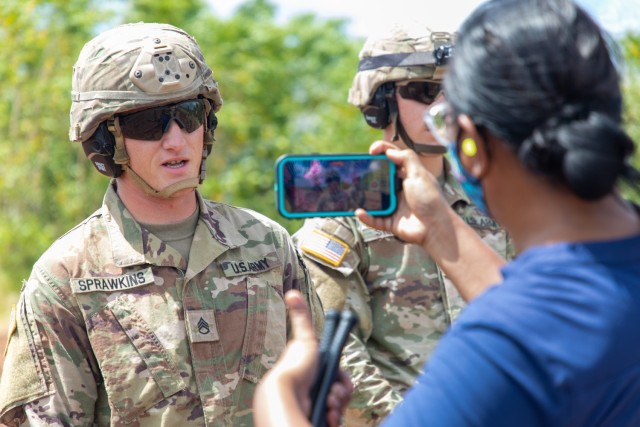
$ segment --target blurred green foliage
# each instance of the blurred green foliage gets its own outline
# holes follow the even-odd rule
[[[0,16],[0,156],[3,160],[0,175],[0,294],[4,296],[0,313],[11,303],[38,256],[57,238],[99,207],[109,179],[97,173],[86,159],[80,146],[68,141],[68,118],[72,67],[84,43],[104,29],[125,22],[166,22],[183,28],[196,37],[220,87],[225,103],[218,115],[219,122],[213,154],[208,161],[208,177],[201,189],[205,197],[257,210],[275,219],[293,233],[302,223],[286,220],[275,211],[273,188],[274,161],[282,154],[313,152],[364,152],[379,134],[366,126],[358,110],[345,101],[357,63],[357,54],[364,40],[347,35],[345,20],[321,20],[310,14],[299,15],[283,23],[276,20],[276,8],[266,0],[248,0],[229,19],[220,19],[203,0],[114,0],[110,2],[82,0],[3,0]],[[640,36],[628,35],[620,42],[628,62],[625,84],[627,128],[636,141],[640,141]]]
[[[279,221],[293,233],[302,223],[298,221],[287,221],[276,213],[273,190],[274,161],[282,154],[312,152],[363,152],[379,135],[367,127],[357,109],[345,101],[357,63],[357,55],[363,41],[347,36],[345,20],[321,20],[310,14],[297,16],[284,23],[277,23],[275,6],[265,0],[247,0],[230,19],[219,19],[204,1],[120,0],[105,2],[86,0],[4,0],[0,13],[0,153],[4,160],[0,177],[0,213],[0,291],[6,304],[14,300],[23,279],[28,277],[32,264],[53,241],[99,207],[108,182],[107,178],[97,173],[85,157],[80,146],[68,142],[68,125],[72,67],[84,43],[105,29],[124,22],[166,22],[183,28],[197,39],[220,87],[225,104],[218,115],[219,122],[213,154],[208,161],[208,177],[201,189],[206,197],[231,204],[255,209]]]
[[[631,137],[636,143],[636,151],[633,160],[633,164],[640,169],[640,33],[630,33],[625,35],[619,42],[625,60],[624,65],[623,81],[624,107],[624,124],[627,131]],[[624,188],[625,195],[630,199],[640,204],[640,195],[632,190]]]

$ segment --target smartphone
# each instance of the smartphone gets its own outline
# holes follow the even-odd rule
[[[398,184],[395,165],[384,155],[352,154],[315,154],[313,155],[283,155],[275,163],[275,187],[276,203],[279,213],[286,218],[326,217],[335,216],[353,216],[356,208],[362,208],[372,215],[383,216],[393,214],[397,204],[396,193]]]

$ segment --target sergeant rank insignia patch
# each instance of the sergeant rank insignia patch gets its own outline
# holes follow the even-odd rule
[[[214,342],[219,340],[219,335],[216,323],[215,314],[214,310],[187,310],[185,313],[185,320],[186,320],[189,337],[191,342]]]

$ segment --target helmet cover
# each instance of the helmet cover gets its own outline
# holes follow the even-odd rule
[[[359,55],[360,63],[349,92],[348,101],[361,109],[370,103],[378,87],[384,83],[408,80],[422,80],[441,81],[446,70],[446,62],[436,61],[436,51],[441,47],[451,47],[454,42],[454,35],[446,32],[434,32],[423,26],[412,23],[408,24],[394,23],[384,32],[368,38],[362,48]],[[394,55],[405,59],[401,60],[392,59]]]
[[[201,96],[210,100],[214,113],[222,107],[222,100],[212,71],[207,64],[195,39],[181,29],[167,24],[149,23],[122,24],[104,32],[85,44],[73,69],[69,137],[72,142],[83,142],[93,135],[100,124],[116,115],[173,103]]]

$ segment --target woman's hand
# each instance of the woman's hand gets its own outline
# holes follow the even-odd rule
[[[370,146],[370,154],[379,154],[384,153],[397,167],[397,174],[402,180],[402,188],[398,195],[398,205],[396,210],[392,215],[385,217],[372,217],[360,208],[356,212],[356,216],[364,223],[375,228],[391,232],[406,242],[418,244],[424,247],[429,238],[432,224],[441,219],[447,220],[450,208],[441,193],[437,179],[424,168],[415,152],[411,150],[398,150],[391,142],[377,141]]]
[[[388,217],[371,217],[362,209],[356,210],[356,216],[364,223],[372,227],[390,232],[406,242],[420,245],[423,249],[438,265],[452,281],[463,298],[468,301],[480,294],[488,287],[503,280],[500,270],[506,261],[485,243],[476,232],[459,217],[448,204],[441,192],[439,182],[422,165],[417,154],[411,150],[399,150],[388,142],[379,141],[372,144],[369,152],[373,154],[385,153],[392,162],[397,165],[398,176],[403,180],[396,211]]]

